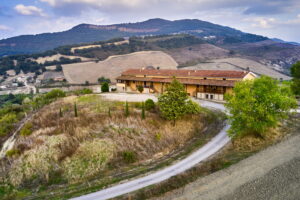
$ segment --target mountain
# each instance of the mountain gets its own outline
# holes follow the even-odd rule
[[[294,42],[285,41],[277,38],[272,38],[273,41],[281,43],[285,43],[295,45],[300,46],[300,43]]]
[[[88,43],[121,37],[140,36],[152,35],[175,34],[185,33],[204,38],[212,42],[220,44],[247,42],[255,42],[267,40],[268,38],[252,34],[245,33],[229,27],[219,25],[208,22],[195,19],[188,19],[171,21],[157,18],[156,19],[152,19],[142,22],[107,25],[103,25],[81,24],[69,30],[61,32],[32,35],[24,35],[1,40],[0,41],[0,56],[6,55],[25,54],[41,52],[46,50],[50,50],[59,46],[75,44]]]

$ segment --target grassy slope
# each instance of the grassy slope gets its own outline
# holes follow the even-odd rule
[[[207,142],[222,126],[222,119],[208,111],[203,111],[201,115],[191,116],[178,121],[176,127],[172,126],[170,122],[160,119],[156,113],[147,112],[147,118],[142,121],[140,111],[140,103],[131,103],[131,113],[128,118],[124,117],[124,103],[103,101],[99,96],[92,95],[79,97],[69,97],[45,107],[40,112],[32,122],[34,132],[30,136],[18,138],[16,145],[22,154],[11,158],[12,166],[9,180],[22,187],[19,191],[10,192],[12,198],[16,199],[26,196],[30,199],[62,199],[98,190],[104,186],[148,172],[169,164]],[[74,118],[73,101],[77,102],[79,116]],[[20,167],[27,163],[36,165],[25,169],[26,176]],[[105,155],[100,163],[93,165],[94,162],[99,162],[96,155]],[[63,117],[59,117],[59,108],[62,108]],[[108,115],[108,107],[111,107],[111,119]],[[54,171],[51,167],[54,163],[57,168]],[[88,147],[93,146],[92,152]],[[205,127],[209,128],[203,133]],[[33,187],[37,189],[32,192]]]

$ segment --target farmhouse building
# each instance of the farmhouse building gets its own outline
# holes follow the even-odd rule
[[[231,93],[234,86],[236,82],[244,80],[254,79],[257,76],[251,72],[247,71],[235,71],[213,70],[170,70],[148,69],[129,69],[116,78],[118,91],[129,92],[138,92],[138,87],[143,87],[143,93],[163,93],[172,81],[174,77],[184,85],[187,93],[191,96],[196,97],[202,99],[208,99],[212,100],[223,101],[224,95],[226,93]]]

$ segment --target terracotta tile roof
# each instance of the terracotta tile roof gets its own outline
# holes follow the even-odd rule
[[[183,84],[202,85],[222,86],[233,87],[236,81],[228,80],[215,80],[205,79],[207,80],[201,79],[193,79],[185,78],[181,78],[176,80],[180,81]],[[156,82],[167,83],[171,83],[173,79],[171,78],[159,78],[143,77],[125,76],[123,75],[116,78],[118,80],[140,81]]]
[[[231,78],[243,78],[249,73],[247,72],[242,71],[216,70],[167,70],[159,69],[161,70],[143,69],[130,69],[122,73],[122,75],[129,76],[133,76],[140,75],[145,76],[143,75],[150,76],[165,76],[174,77],[172,76],[179,77],[206,77]]]

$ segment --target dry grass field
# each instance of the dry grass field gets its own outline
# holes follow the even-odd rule
[[[21,134],[17,139],[10,161],[11,165],[8,169],[8,181],[15,186],[27,186],[42,183],[48,183],[55,180],[59,180],[65,183],[76,183],[84,181],[94,177],[105,171],[106,174],[133,163],[142,163],[156,160],[172,152],[183,145],[202,131],[206,125],[206,111],[196,115],[191,115],[177,121],[174,127],[172,123],[161,118],[156,111],[146,113],[146,119],[142,119],[141,114],[140,103],[129,103],[130,114],[127,118],[124,114],[124,102],[108,101],[97,95],[88,95],[79,97],[71,96],[59,100],[41,109],[37,115],[29,122],[25,125],[26,131],[21,130]],[[78,113],[78,117],[75,117],[74,110],[74,102],[77,102]],[[108,112],[108,108],[112,109],[109,116]]]
[[[259,75],[267,75],[277,79],[283,78],[281,79],[285,80],[289,80],[292,79],[288,76],[276,71],[271,68],[267,66],[252,60],[241,58],[235,57],[237,58],[229,58],[217,59],[209,60],[205,62],[192,66],[183,68],[183,69],[187,69],[208,70],[208,69],[215,70],[245,70],[249,67],[250,70],[255,73]]]
[[[187,47],[176,49],[174,49],[166,51],[166,52],[174,58],[176,62],[178,62],[180,65],[183,64],[194,62],[195,64],[201,61],[205,61],[209,59],[225,58],[228,57],[229,51],[225,49],[220,48],[216,46],[208,44],[197,44],[199,45],[195,45]]]
[[[63,65],[63,71],[66,78],[69,83],[85,83],[85,81],[89,81],[91,83],[96,83],[98,78],[102,76],[109,78],[114,82],[116,77],[120,75],[124,70],[131,68],[141,68],[149,66],[158,67],[162,69],[176,69],[177,65],[176,61],[172,57],[165,53],[158,51],[144,51],[123,55],[110,56],[110,57],[103,61],[99,61],[98,63],[94,62],[79,63],[73,64]]]

